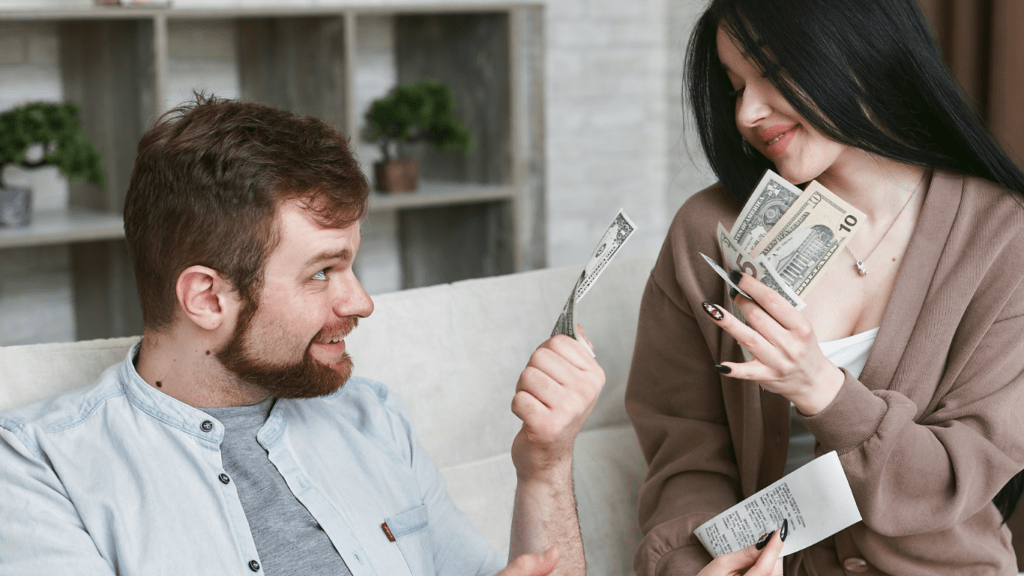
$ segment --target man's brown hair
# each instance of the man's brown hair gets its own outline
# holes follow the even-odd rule
[[[179,274],[191,265],[202,265],[214,269],[230,281],[244,302],[255,304],[262,286],[264,261],[280,239],[273,224],[278,204],[284,200],[300,199],[323,225],[341,228],[354,224],[367,212],[369,186],[343,134],[318,118],[297,115],[259,104],[217,99],[197,94],[195,101],[170,111],[142,137],[126,197],[124,215],[126,239],[137,282],[145,327],[156,330],[171,324],[177,304],[175,285]]]

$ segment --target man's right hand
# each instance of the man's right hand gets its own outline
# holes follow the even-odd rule
[[[495,576],[546,576],[552,572],[558,563],[560,556],[560,552],[558,546],[552,546],[542,553],[524,554],[517,557],[503,570]]]
[[[563,335],[556,335],[543,343],[535,350],[520,376],[512,402],[512,412],[523,421],[523,426],[513,441],[511,453],[519,480],[551,482],[567,481],[564,488],[572,491],[571,475],[573,447],[578,434],[595,406],[605,382],[605,373],[588,348],[589,340],[585,344]],[[577,329],[585,340],[581,325],[577,325]]]

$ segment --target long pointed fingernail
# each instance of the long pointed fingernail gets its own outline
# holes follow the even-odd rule
[[[784,519],[784,521],[781,528],[780,535],[781,540],[784,542],[788,536],[788,519]]]
[[[763,549],[767,544],[776,530],[773,530],[772,532],[762,536],[760,540],[755,544],[755,549],[759,550]]]
[[[722,312],[714,305],[706,301],[702,302],[702,306],[707,314],[716,321],[720,321],[724,319]]]
[[[729,271],[729,276],[733,283],[739,284],[742,279],[742,273],[735,270]]]
[[[716,370],[723,374],[727,374],[731,373],[732,369],[730,367],[718,364],[716,364],[715,367]]]

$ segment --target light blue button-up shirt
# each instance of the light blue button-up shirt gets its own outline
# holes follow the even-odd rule
[[[223,482],[220,447],[224,427],[212,417],[147,385],[132,365],[137,345],[123,362],[106,370],[95,385],[0,414],[0,576],[33,574],[120,575],[251,575],[264,573],[233,481]],[[256,438],[293,493],[320,524],[354,575],[494,574],[505,564],[448,497],[443,477],[418,444],[404,404],[381,384],[354,377],[334,394],[320,399],[278,400]]]

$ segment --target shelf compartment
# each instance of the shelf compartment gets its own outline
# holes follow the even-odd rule
[[[344,132],[349,132],[346,116],[346,90],[345,21],[343,16],[326,18],[298,17],[263,18],[242,18],[238,20],[238,53],[241,93],[243,99],[260,102],[298,114],[316,116]]]
[[[513,238],[512,203],[505,201],[428,207],[398,211],[402,288],[411,288],[515,272],[511,243]]]
[[[467,157],[453,150],[441,150],[422,144],[402,147],[403,151],[419,163],[421,177],[430,180],[503,184],[513,182],[511,80],[509,34],[509,15],[505,12],[482,13],[422,14],[398,14],[395,19],[395,53],[398,83],[435,79],[453,90],[456,101],[455,113],[475,135],[478,149]]]

